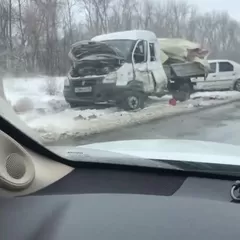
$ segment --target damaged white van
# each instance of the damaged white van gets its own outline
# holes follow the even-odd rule
[[[191,88],[190,83],[187,88],[185,83],[190,82],[190,77],[205,76],[205,70],[198,67],[194,73],[191,65],[190,75],[188,70],[183,73],[182,69],[183,65],[178,63],[174,65],[163,66],[161,58],[161,53],[159,41],[153,32],[140,30],[118,32],[97,36],[89,41],[83,41],[73,44],[69,53],[69,57],[72,63],[72,66],[64,85],[64,95],[67,102],[73,107],[89,104],[93,104],[106,102],[116,104],[117,106],[126,110],[133,110],[144,107],[144,103],[148,96],[152,95],[159,96],[163,96],[168,88],[174,93],[175,98],[178,98],[178,91],[186,93],[183,98],[178,100],[186,100],[190,94]],[[188,69],[189,65],[184,65],[184,69]]]

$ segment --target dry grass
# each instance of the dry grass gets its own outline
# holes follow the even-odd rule
[[[45,88],[45,92],[49,95],[53,96],[58,94],[58,88],[57,79],[53,77],[50,77],[45,80],[46,81]]]

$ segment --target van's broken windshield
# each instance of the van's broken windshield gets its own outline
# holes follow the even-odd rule
[[[132,40],[118,39],[120,40],[110,40],[102,41],[105,43],[115,49],[120,55],[124,57],[125,60],[131,59],[131,53],[133,49],[134,45],[136,41]]]

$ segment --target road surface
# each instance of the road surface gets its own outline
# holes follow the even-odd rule
[[[235,102],[235,103],[210,109],[189,114],[156,120],[149,123],[126,128],[119,129],[109,132],[82,138],[63,140],[54,144],[55,145],[69,145],[73,146],[106,141],[126,140],[137,139],[161,139],[165,138],[197,140],[212,141],[240,145],[240,102]]]

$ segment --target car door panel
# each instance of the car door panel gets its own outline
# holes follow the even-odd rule
[[[218,88],[221,89],[227,89],[231,88],[235,78],[236,74],[235,69],[233,64],[227,61],[223,62],[220,62],[219,65],[219,69],[218,84]]]
[[[206,79],[204,77],[194,78],[191,79],[192,82],[197,83],[194,85],[194,89],[197,90],[212,90],[216,88],[217,88],[217,83],[218,67],[218,63],[216,62],[212,62],[214,63],[210,63],[211,71],[208,75]]]

